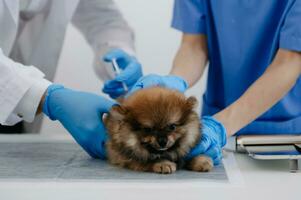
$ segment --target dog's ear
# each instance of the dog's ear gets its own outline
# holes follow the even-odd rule
[[[111,109],[109,113],[110,117],[115,120],[122,121],[125,117],[128,112],[128,110],[124,107],[120,105],[114,105]]]
[[[197,97],[192,96],[188,98],[187,97],[186,103],[187,107],[191,109],[195,109],[197,107],[198,103],[197,99],[195,98]]]

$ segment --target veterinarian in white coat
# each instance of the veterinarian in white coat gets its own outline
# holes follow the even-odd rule
[[[100,61],[104,53],[113,48],[119,48],[132,55],[134,51],[134,36],[132,31],[123,18],[121,14],[112,0],[40,0],[0,0],[0,124],[5,125],[13,125],[23,120],[30,123],[34,120],[40,102],[43,95],[53,79],[56,71],[58,61],[64,40],[67,25],[71,22],[79,29],[93,49],[95,53],[95,66],[96,72],[102,80],[109,78],[109,74],[104,67],[104,63]],[[37,131],[39,128],[40,120],[34,126],[29,131]]]

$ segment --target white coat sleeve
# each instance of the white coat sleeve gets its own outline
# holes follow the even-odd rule
[[[103,55],[111,49],[116,48],[122,49],[131,55],[135,55],[134,40],[134,33],[125,20],[119,10],[115,3],[111,0],[81,0],[73,17],[72,21],[75,26],[82,32],[86,39],[93,49],[95,53],[94,68],[96,73],[102,80],[106,80],[113,77],[109,69],[108,64],[105,64],[102,60]]]
[[[39,104],[43,94],[51,83],[44,78],[44,74],[36,68],[32,66],[25,66],[12,60],[5,55],[0,47],[0,124],[5,125],[13,125],[23,120],[29,122],[33,121]]]

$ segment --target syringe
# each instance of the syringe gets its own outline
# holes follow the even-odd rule
[[[116,60],[117,59],[112,59],[112,62],[111,60],[113,68],[115,75],[119,75],[121,72],[118,64]],[[121,83],[123,88],[125,91],[126,92],[128,92],[128,88],[126,84],[123,82]]]

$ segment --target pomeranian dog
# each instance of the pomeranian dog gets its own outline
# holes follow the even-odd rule
[[[105,119],[105,123],[109,136],[107,144],[106,144],[108,159],[111,164],[137,171],[155,172],[165,174],[170,174],[183,167],[190,170],[201,172],[206,172],[211,170],[213,166],[211,158],[201,155],[188,160],[184,159],[189,152],[198,142],[200,138],[200,121],[198,115],[194,110],[198,102],[195,97],[186,98],[182,93],[172,90],[160,87],[152,87],[145,89],[139,90],[127,98],[122,100],[121,104],[113,107]]]

